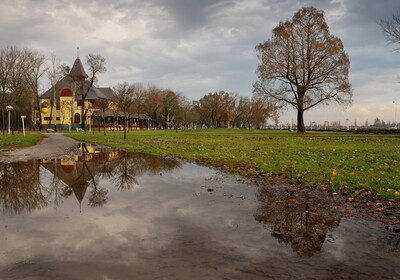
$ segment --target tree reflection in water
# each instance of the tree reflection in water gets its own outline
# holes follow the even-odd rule
[[[0,163],[0,203],[3,213],[10,213],[17,214],[25,212],[30,212],[48,205],[48,202],[43,191],[40,181],[39,170],[40,162],[38,159],[26,162]]]
[[[139,184],[137,177],[147,174],[153,175],[179,167],[179,162],[175,159],[156,156],[145,154],[129,153],[104,147],[93,146],[82,143],[80,147],[81,155],[49,160],[45,159],[11,163],[0,163],[0,206],[4,212],[9,212],[16,214],[35,211],[52,204],[58,208],[64,199],[74,194],[80,205],[89,187],[88,206],[93,207],[103,206],[108,200],[108,188],[99,186],[99,181],[107,178],[113,182],[115,188],[121,191],[131,190],[134,186]],[[44,174],[48,172],[52,175],[51,180]]]
[[[318,191],[302,190],[295,189],[289,186],[266,186],[259,189],[258,197],[260,204],[255,215],[255,219],[260,222],[270,226],[271,230],[271,234],[281,242],[291,245],[293,251],[302,256],[312,256],[321,251],[322,246],[326,238],[327,233],[335,228],[339,225],[342,214],[340,204],[334,197],[327,193]]]

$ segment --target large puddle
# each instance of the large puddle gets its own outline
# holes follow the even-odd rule
[[[352,279],[400,279],[399,236],[385,230],[381,226],[362,220],[348,219],[346,205],[334,196],[322,193],[299,191],[286,186],[256,187],[253,183],[237,176],[225,174],[213,169],[174,159],[134,153],[127,153],[106,148],[81,144],[79,155],[54,159],[43,159],[20,162],[0,163],[0,279],[253,279],[329,279],[333,278]]]

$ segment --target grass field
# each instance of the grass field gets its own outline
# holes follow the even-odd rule
[[[4,134],[0,133],[0,149],[20,148],[21,147],[30,146],[36,144],[40,139],[42,134],[40,132],[36,131],[26,131],[26,135],[25,136],[21,133],[14,131],[14,133],[9,135],[6,131]]]
[[[370,135],[356,135],[351,133],[325,132],[309,132],[305,134],[290,133],[286,131],[239,130],[235,129],[223,130],[166,131],[129,131],[126,140],[123,139],[123,132],[108,132],[105,137],[102,132],[89,133],[66,133],[66,135],[84,141],[101,144],[130,151],[140,151],[154,154],[175,156],[220,168],[246,176],[263,178],[267,182],[286,182],[304,185],[310,187],[324,188],[339,192],[346,192],[350,195],[355,196],[371,192],[385,198],[400,198],[400,136]]]

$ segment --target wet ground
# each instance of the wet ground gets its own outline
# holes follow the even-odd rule
[[[365,218],[346,197],[325,192],[311,191],[285,185],[263,186],[242,178],[188,162],[143,154],[122,152],[102,147],[72,143],[64,156],[49,153],[47,158],[30,157],[28,152],[12,161],[9,155],[0,154],[0,159],[9,158],[0,163],[0,279],[259,279],[400,279],[400,256],[399,233],[391,228],[398,219],[394,213],[387,214],[387,220]]]

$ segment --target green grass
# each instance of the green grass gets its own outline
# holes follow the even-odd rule
[[[130,151],[140,151],[154,154],[175,156],[216,167],[245,176],[262,178],[268,182],[287,182],[295,184],[302,184],[308,187],[326,188],[332,191],[346,192],[350,195],[357,195],[362,190],[370,191],[384,198],[400,198],[400,138],[396,136],[368,135],[354,135],[350,133],[328,132],[311,132],[304,134],[290,133],[286,131],[265,131],[253,130],[222,129],[218,130],[168,131],[129,131],[126,140],[123,139],[123,132],[108,132],[106,137],[101,132],[89,133],[68,133],[64,134],[79,140],[101,144]]]
[[[9,135],[6,131],[4,134],[0,133],[0,149],[7,149],[24,147],[33,145],[37,143],[40,139],[42,135],[40,132],[36,131],[26,131],[26,135],[25,136],[21,133],[14,131],[14,133]]]

